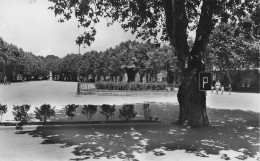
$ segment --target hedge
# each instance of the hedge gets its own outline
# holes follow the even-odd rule
[[[165,83],[140,83],[132,82],[134,83],[120,82],[96,82],[95,85],[96,89],[114,90],[165,90],[167,84]]]

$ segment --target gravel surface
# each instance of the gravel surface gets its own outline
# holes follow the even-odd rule
[[[33,81],[29,82],[13,83],[10,85],[6,85],[0,84],[0,104],[8,104],[8,113],[3,116],[3,121],[9,120],[13,120],[12,109],[13,105],[31,104],[31,108],[30,112],[34,112],[34,107],[38,107],[45,103],[51,104],[52,106],[56,106],[56,109],[60,109],[64,108],[67,104],[71,104],[73,103],[82,105],[85,104],[112,104],[121,105],[127,103],[159,102],[170,103],[177,105],[178,103],[176,94],[172,96],[157,95],[145,96],[109,96],[87,95],[76,95],[76,91],[77,83],[75,82],[44,81]],[[207,106],[211,108],[230,109],[234,109],[249,110],[259,112],[259,93],[233,93],[229,96],[227,92],[222,95],[208,92],[207,99]]]

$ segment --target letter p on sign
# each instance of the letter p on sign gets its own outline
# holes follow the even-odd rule
[[[211,90],[211,82],[212,84],[211,79],[211,73],[207,72],[200,72],[199,77],[199,89],[200,91]]]

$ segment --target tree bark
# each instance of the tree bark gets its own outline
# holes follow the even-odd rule
[[[182,82],[179,88],[178,94],[178,98],[180,109],[179,117],[177,122],[181,125],[187,125],[193,127],[211,126],[206,112],[206,96],[205,91],[199,91],[199,73],[205,69],[203,64],[202,63],[197,65],[199,67],[190,71],[188,69],[183,72]]]

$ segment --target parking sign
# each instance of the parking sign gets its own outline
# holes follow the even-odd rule
[[[211,90],[211,73],[209,72],[200,72],[199,77],[199,89],[200,91]]]

